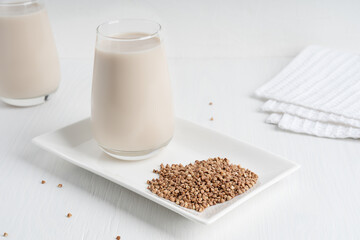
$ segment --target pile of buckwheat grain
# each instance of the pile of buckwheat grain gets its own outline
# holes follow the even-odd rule
[[[230,164],[228,159],[216,157],[218,158],[210,158],[207,160],[197,161],[193,164],[189,164],[184,166],[182,164],[160,165],[160,170],[153,169],[153,172],[159,174],[159,178],[147,182],[149,190],[161,197],[171,201],[183,207],[195,210],[201,212],[207,207],[230,200],[236,196],[243,193],[251,188],[257,182],[258,176],[253,172],[238,165]]]

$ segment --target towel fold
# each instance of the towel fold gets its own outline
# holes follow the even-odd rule
[[[360,138],[360,58],[358,55],[341,51],[315,46],[310,46],[304,50],[286,67],[276,76],[271,80],[255,91],[257,97],[268,99],[261,108],[262,111],[271,113],[266,122],[268,123],[277,124],[279,128],[290,131],[309,134],[321,137],[338,138]]]

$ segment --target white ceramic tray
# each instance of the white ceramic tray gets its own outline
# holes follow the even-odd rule
[[[150,159],[138,161],[123,161],[110,157],[103,153],[92,138],[89,118],[55,131],[33,138],[34,143],[46,150],[53,153],[78,166],[101,176],[143,196],[191,220],[206,224],[210,224],[239,205],[299,168],[296,163],[286,160],[253,146],[190,122],[180,119],[176,119],[176,129],[174,137],[170,144],[158,155]],[[161,163],[167,164],[178,163],[186,164],[196,161],[219,156],[228,158],[231,163],[238,164],[258,174],[259,178],[258,183],[249,191],[224,203],[209,207],[201,213],[181,207],[172,202],[159,197],[148,190],[146,181],[158,176],[151,171],[158,168]]]

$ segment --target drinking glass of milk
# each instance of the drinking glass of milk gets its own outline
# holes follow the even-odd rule
[[[154,155],[169,143],[173,135],[174,123],[171,88],[166,58],[162,39],[160,35],[161,26],[157,23],[149,20],[126,19],[107,22],[97,27],[97,39],[95,53],[92,92],[91,123],[95,140],[104,152],[116,158],[127,160],[137,160],[149,158]]]
[[[59,61],[46,10],[44,4],[41,0],[0,0],[0,98],[5,102],[11,105],[20,106],[30,106],[40,104],[46,101],[50,94],[54,93],[58,87],[60,79]]]

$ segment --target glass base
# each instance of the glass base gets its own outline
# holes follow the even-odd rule
[[[108,149],[101,146],[100,147],[105,153],[117,159],[133,161],[136,160],[142,160],[150,158],[158,154],[163,148],[167,146],[170,141],[170,140],[166,142],[166,143],[159,147],[154,149],[142,151],[123,151]]]
[[[38,105],[42,104],[49,100],[50,93],[46,95],[34,98],[24,99],[14,99],[1,97],[1,100],[7,104],[14,106],[21,107],[26,107]]]

